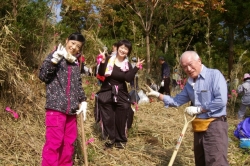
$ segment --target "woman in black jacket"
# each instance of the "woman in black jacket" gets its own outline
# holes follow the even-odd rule
[[[131,43],[127,40],[122,40],[117,43],[117,54],[106,58],[103,54],[103,59],[100,65],[98,72],[99,76],[105,76],[105,79],[98,94],[98,99],[97,103],[99,115],[98,115],[102,125],[102,133],[103,137],[106,141],[105,144],[105,148],[110,148],[114,146],[118,148],[124,148],[126,144],[127,140],[127,124],[130,108],[131,106],[130,97],[127,89],[126,82],[130,82],[134,79],[135,75],[139,69],[140,65],[142,65],[144,61],[138,60],[135,68],[132,68],[131,64],[128,61],[128,57],[132,51],[132,47]]]

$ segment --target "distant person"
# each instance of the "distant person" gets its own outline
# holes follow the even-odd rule
[[[48,55],[41,65],[39,75],[39,79],[46,84],[46,103],[45,107],[46,111],[45,116],[45,122],[46,128],[45,137],[46,137],[44,146],[42,152],[42,166],[54,166],[73,165],[74,143],[77,138],[77,118],[76,114],[82,113],[86,114],[87,107],[86,96],[82,86],[82,82],[79,65],[76,55],[81,52],[85,39],[80,33],[72,33],[66,40],[65,46],[60,44],[55,51]]]
[[[112,50],[110,54],[110,56],[112,56],[116,54],[117,52],[117,43],[114,43],[112,46]]]
[[[226,81],[228,90],[228,94],[230,91],[230,79],[228,79]]]
[[[196,52],[192,51],[186,51],[181,55],[180,60],[181,66],[184,71],[189,77],[187,82],[183,90],[178,94],[174,97],[167,95],[160,94],[159,92],[153,90],[149,87],[147,87],[149,91],[146,95],[156,97],[163,101],[165,107],[171,106],[172,107],[177,107],[182,105],[191,101],[193,105],[186,108],[185,110],[190,116],[196,115],[195,119],[192,123],[194,134],[194,146],[195,166],[228,166],[229,164],[227,159],[228,141],[228,133],[227,114],[226,110],[227,106],[227,90],[226,81],[224,77],[220,71],[215,69],[210,69],[203,65],[200,58]]]
[[[164,84],[160,87],[159,92],[163,94],[170,95],[170,68],[168,64],[166,62],[164,58],[164,57],[160,56],[158,59],[160,65],[161,63],[161,84]]]
[[[245,72],[243,80],[244,82],[240,85],[238,86],[237,90],[239,94],[242,93],[243,95],[241,100],[241,104],[238,112],[238,118],[239,120],[243,120],[244,117],[246,112],[246,108],[249,107],[250,107],[250,74],[246,73]]]
[[[134,89],[138,90],[139,89],[138,80],[138,72],[137,72],[134,78],[130,83],[131,88]],[[133,68],[136,67],[137,59],[138,58],[134,57],[130,60],[132,61],[131,64]]]
[[[84,55],[79,54],[79,55],[76,56],[78,60],[81,72],[82,76],[88,76],[90,73],[89,69],[86,65],[85,59]]]
[[[172,75],[172,85],[173,91],[175,91],[181,88],[180,87],[179,85],[181,80],[181,76],[178,74],[178,70],[176,69],[175,69],[173,74]]]

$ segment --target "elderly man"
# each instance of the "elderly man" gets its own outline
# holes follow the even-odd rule
[[[158,98],[163,101],[165,106],[168,107],[168,106],[175,107],[180,106],[190,101],[193,103],[193,106],[188,106],[185,110],[190,116],[196,115],[196,119],[192,123],[194,131],[194,148],[195,162],[196,166],[210,166],[214,165],[227,166],[229,165],[227,160],[228,138],[227,132],[228,130],[228,126],[226,118],[227,88],[226,81],[225,79],[219,70],[207,68],[202,64],[201,60],[196,52],[192,51],[185,51],[181,56],[180,60],[182,68],[189,77],[187,83],[182,91],[173,98],[167,95],[160,94],[160,93],[155,91],[148,87],[149,92],[147,92],[147,96],[154,96]]]

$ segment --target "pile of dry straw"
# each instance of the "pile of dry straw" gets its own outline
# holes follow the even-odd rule
[[[129,166],[134,165],[138,166],[167,165],[171,157],[180,134],[184,125],[184,118],[183,111],[185,106],[178,108],[164,108],[163,103],[154,99],[153,102],[139,105],[139,110],[135,112],[133,126],[130,130],[126,149],[122,150],[115,149],[103,150],[103,140],[101,140],[100,127],[94,122],[93,109],[94,100],[89,100],[87,119],[84,123],[86,141],[94,137],[94,142],[87,145],[88,159],[89,165],[104,166]],[[0,136],[0,165],[39,165],[41,160],[41,152],[44,141],[44,113],[45,93],[44,84],[40,82],[35,75],[32,81],[29,85],[30,94],[26,94],[27,99],[17,105],[13,106],[9,105],[11,108],[19,113],[19,117],[17,120],[10,114],[5,111],[6,103],[1,102],[0,107],[2,111],[0,112],[1,120],[0,128],[2,134]],[[187,130],[174,163],[174,165],[182,166],[194,165],[193,148],[193,140],[191,126],[189,126]],[[247,157],[238,149],[236,139],[230,134],[229,160],[231,165],[239,165],[249,163],[249,157]],[[79,126],[79,138],[76,144],[75,165],[84,165],[82,149],[80,123]],[[99,87],[95,85],[96,79],[89,77],[84,77],[83,84],[87,79],[90,84],[83,85],[89,98],[91,93],[97,91]],[[233,123],[235,122],[229,120],[231,134],[234,128]],[[21,89],[25,89],[24,85]],[[188,120],[191,118],[187,116]]]

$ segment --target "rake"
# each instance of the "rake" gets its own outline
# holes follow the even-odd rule
[[[168,166],[172,166],[175,159],[180,146],[183,139],[185,133],[187,129],[189,123],[193,121],[196,117],[195,115],[191,120],[187,121],[187,119],[184,111],[184,115],[185,123],[181,133],[177,141],[176,146],[171,158],[169,163]]]

